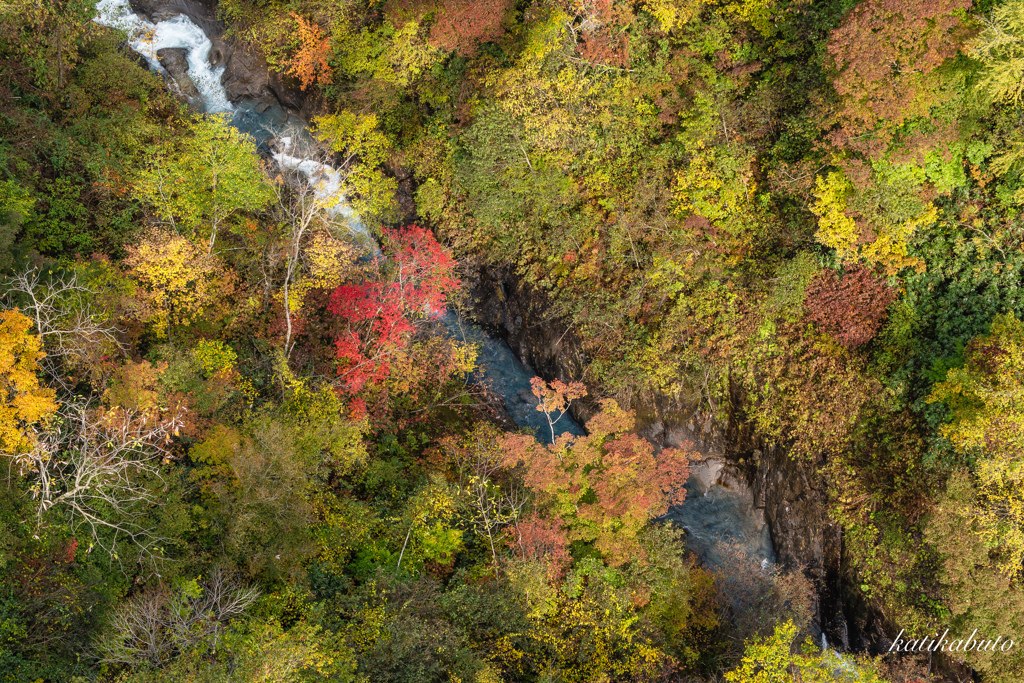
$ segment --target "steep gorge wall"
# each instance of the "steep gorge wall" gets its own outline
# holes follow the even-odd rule
[[[844,586],[853,578],[843,568],[841,528],[828,518],[827,494],[815,471],[819,463],[796,461],[781,449],[767,446],[742,418],[730,419],[724,424],[692,406],[679,405],[667,397],[657,397],[628,407],[637,410],[639,432],[660,447],[679,446],[690,441],[702,455],[724,457],[752,489],[756,506],[762,509],[769,527],[778,562],[788,569],[801,569],[813,581],[818,593],[817,623],[831,643],[854,649],[870,649],[878,640],[878,629],[874,612],[858,602]],[[588,361],[578,338],[564,322],[553,315],[545,294],[504,269],[483,266],[476,286],[474,313],[480,323],[505,340],[520,357],[545,379],[579,380]],[[573,406],[574,417],[582,424],[595,412],[596,402],[592,399]],[[736,391],[732,403],[737,406],[740,398]]]
[[[185,15],[203,30],[213,43],[210,53],[211,66],[225,66],[225,71],[222,80],[228,99],[232,102],[245,99],[277,104],[294,111],[307,120],[318,105],[316,99],[301,91],[293,82],[270,69],[269,65],[242,41],[235,38],[225,38],[227,27],[217,16],[217,0],[128,0],[133,12],[154,23],[168,19],[179,14]]]
[[[679,405],[670,398],[658,396],[628,407],[637,410],[639,432],[661,448],[692,444],[701,454],[725,458],[729,476],[741,476],[752,490],[756,507],[762,508],[779,563],[790,569],[802,569],[813,581],[818,591],[817,622],[831,643],[854,649],[870,649],[882,633],[875,611],[859,602],[855,592],[843,588],[853,577],[843,567],[841,529],[828,519],[827,493],[815,475],[816,463],[795,461],[779,449],[766,446],[742,419],[729,419],[724,424],[694,406]],[[478,322],[507,342],[514,352],[543,378],[570,381],[580,379],[588,360],[574,331],[552,313],[545,294],[502,268],[480,265],[475,289],[474,314]],[[223,81],[230,100],[249,99],[282,105],[308,120],[319,104],[275,73],[242,42],[224,38],[226,27],[216,16],[216,0],[130,0],[133,11],[155,22],[180,13],[189,17],[213,39],[212,61],[226,65]],[[399,167],[388,170],[400,180],[407,222],[415,219],[409,174]],[[573,417],[583,425],[598,409],[593,397],[573,404]]]

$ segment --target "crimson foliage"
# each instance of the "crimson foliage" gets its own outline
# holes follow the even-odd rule
[[[454,276],[455,260],[436,240],[431,232],[417,226],[410,226],[402,230],[385,229],[383,234],[385,249],[391,257],[386,276],[376,280],[339,286],[330,297],[329,311],[340,318],[346,327],[336,339],[335,345],[339,362],[338,370],[349,393],[356,393],[368,384],[375,385],[384,381],[390,374],[392,359],[407,347],[418,320],[443,314],[446,295],[460,285]]]

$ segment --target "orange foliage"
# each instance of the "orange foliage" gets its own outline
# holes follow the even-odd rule
[[[290,13],[298,25],[298,33],[301,46],[291,61],[287,73],[298,78],[302,90],[315,83],[326,84],[332,84],[332,74],[327,59],[330,53],[330,37],[324,35],[319,26],[312,22],[306,20],[296,13]]]
[[[601,401],[601,411],[587,423],[587,436],[563,434],[551,445],[542,445],[529,435],[511,435],[504,439],[504,467],[525,465],[524,482],[537,496],[538,507],[561,524],[544,530],[550,544],[555,530],[564,525],[569,541],[591,541],[614,567],[632,561],[646,561],[646,556],[637,538],[649,521],[664,514],[671,505],[681,503],[687,493],[683,486],[689,475],[689,452],[667,448],[657,454],[649,442],[632,432],[635,425],[635,413],[622,410],[613,399]]]

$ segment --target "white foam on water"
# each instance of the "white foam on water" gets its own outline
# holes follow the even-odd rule
[[[165,72],[156,55],[157,51],[164,48],[182,48],[187,50],[188,73],[201,95],[204,111],[209,113],[232,112],[234,108],[227,98],[221,80],[225,67],[212,68],[209,64],[208,57],[213,44],[201,28],[184,15],[180,14],[168,20],[154,24],[133,13],[127,0],[102,0],[96,5],[97,13],[96,22],[102,25],[123,30],[127,33],[130,46],[144,56],[154,71]]]
[[[328,214],[345,218],[352,232],[368,239],[371,248],[375,254],[379,252],[379,247],[345,198],[341,190],[342,175],[331,166],[313,160],[291,155],[287,153],[291,148],[292,142],[291,137],[283,137],[278,140],[281,151],[274,153],[273,157],[282,168],[296,170],[303,174],[314,189],[315,196],[322,201]]]
[[[145,57],[152,69],[162,73],[167,73],[157,58],[157,51],[164,48],[183,48],[187,50],[188,74],[202,96],[204,111],[208,113],[231,113],[236,109],[228,99],[220,80],[226,67],[211,68],[208,61],[212,43],[203,30],[183,13],[155,24],[133,13],[127,0],[101,0],[97,5],[97,23],[127,32],[130,46]],[[329,165],[287,153],[292,147],[292,137],[281,137],[279,141],[281,151],[272,155],[282,168],[298,170],[306,177],[331,216],[345,217],[353,233],[365,238],[374,253],[379,253],[379,247],[349,204],[341,191],[341,174]]]

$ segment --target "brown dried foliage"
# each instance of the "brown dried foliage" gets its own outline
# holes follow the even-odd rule
[[[857,266],[847,271],[840,279],[834,271],[827,269],[818,275],[808,287],[806,294],[807,319],[829,333],[848,348],[852,349],[869,341],[876,335],[885,317],[888,306],[896,297],[895,291],[887,285],[884,279],[877,277],[866,267]]]

